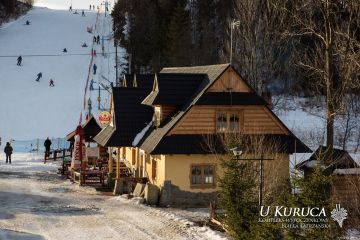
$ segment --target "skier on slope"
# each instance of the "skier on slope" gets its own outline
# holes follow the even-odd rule
[[[97,44],[100,44],[100,37],[101,36],[97,35]]]
[[[37,75],[37,77],[35,81],[38,81],[38,83],[41,77],[42,79],[42,73],[40,71]]]
[[[85,14],[83,9],[82,12],[82,16],[85,17]]]
[[[93,67],[93,74],[96,75],[97,66],[94,62]]]
[[[20,66],[21,66],[22,58],[21,54],[17,59],[17,65]]]
[[[49,85],[50,87],[54,87],[54,83],[53,79],[50,78]]]
[[[89,91],[90,89],[90,91],[94,90],[93,84],[96,82],[92,79],[91,78],[90,85]]]

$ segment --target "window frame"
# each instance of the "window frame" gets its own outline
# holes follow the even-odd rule
[[[217,170],[216,168],[216,164],[210,163],[200,163],[198,164],[196,163],[190,165],[189,176],[190,184],[190,188],[195,189],[201,189],[216,188],[216,182],[217,178],[216,174]],[[194,167],[200,167],[201,171],[201,183],[199,184],[193,184],[192,178],[193,176],[192,172],[193,168]],[[213,172],[212,177],[213,178],[212,183],[205,183],[205,176],[204,171],[205,167],[207,167],[210,166],[213,168]]]
[[[236,132],[240,132],[242,128],[243,119],[242,115],[242,111],[233,111],[229,110],[231,111],[216,111],[215,116],[215,125],[216,131],[217,133]],[[219,126],[218,121],[218,116],[221,114],[225,114],[226,116],[226,126],[225,130],[221,130],[217,127]],[[230,116],[233,115],[237,116],[239,120],[238,129],[231,130],[230,127]]]

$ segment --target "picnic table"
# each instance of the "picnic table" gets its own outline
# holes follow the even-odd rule
[[[78,182],[79,182],[79,185],[92,184],[96,184],[100,183],[103,187],[104,186],[105,172],[102,170],[96,170],[89,169],[85,170],[72,170],[71,173],[71,177],[73,181]]]

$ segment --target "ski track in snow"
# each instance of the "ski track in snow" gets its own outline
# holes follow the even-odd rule
[[[0,239],[32,239],[37,240],[44,239],[59,240],[65,239],[69,240],[76,239],[137,239],[141,240],[154,239],[191,239],[195,240],[206,239],[213,240],[228,239],[225,235],[205,227],[200,227],[190,220],[188,220],[198,215],[204,217],[205,211],[197,212],[178,209],[158,208],[136,204],[131,200],[116,196],[107,196],[100,194],[92,187],[82,187],[58,176],[56,172],[60,162],[50,162],[44,165],[41,159],[41,155],[31,154],[14,154],[12,165],[5,165],[2,154],[0,154],[0,209]]]
[[[0,27],[0,55],[9,57],[0,57],[0,136],[4,143],[10,139],[23,140],[51,137],[63,137],[75,128],[79,120],[80,111],[83,111],[84,89],[86,82],[93,36],[99,34],[107,35],[111,32],[111,16],[104,17],[104,13],[100,12],[98,28],[93,34],[87,33],[86,28],[96,24],[97,11],[85,10],[86,17],[81,17],[81,10],[78,15],[65,10],[55,10],[43,7],[35,7],[25,15]],[[111,55],[101,56],[101,45],[94,45],[98,55],[93,60],[98,66],[98,72],[113,81],[115,56]],[[49,1],[38,1],[38,6],[44,6],[46,2],[67,8],[64,1],[53,0]],[[101,3],[96,1],[73,1],[74,9],[77,5],[86,6]],[[93,106],[93,113],[97,113],[97,94],[87,94],[86,99],[92,98]],[[113,41],[109,39],[104,41],[105,51],[114,52]],[[108,95],[105,91],[101,91],[102,104],[108,103]],[[98,83],[102,81],[99,74],[93,76],[91,72],[90,79],[94,78],[96,89]],[[16,60],[19,55],[23,55],[22,66],[16,66]],[[41,71],[43,76],[39,83],[35,81],[36,75]],[[49,87],[49,78],[54,79],[55,87]],[[55,56],[25,56],[27,55],[57,55]],[[27,19],[32,23],[28,26],[24,24]],[[84,41],[89,47],[85,48],[81,46]],[[67,53],[62,52],[63,48],[67,48]],[[70,55],[72,54],[86,54],[84,55]]]

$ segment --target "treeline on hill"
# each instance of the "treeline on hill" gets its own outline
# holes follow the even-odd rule
[[[34,1],[32,0],[24,0],[20,1],[16,0],[1,0],[0,3],[0,25],[10,19],[15,17],[15,18],[23,14],[27,11],[32,7]]]
[[[314,91],[326,94],[326,83],[325,79],[330,77],[338,89],[348,88],[358,90],[359,75],[360,18],[359,1],[355,0],[338,1],[334,0],[306,0],[300,1],[290,0],[132,0],[119,0],[113,10],[114,27],[115,37],[121,46],[126,48],[133,72],[156,72],[167,66],[186,66],[225,63],[230,62],[230,39],[232,20],[239,21],[239,26],[233,26],[233,56],[232,63],[257,91],[261,92],[269,88],[273,91],[300,91],[310,94]],[[326,38],[330,32],[331,39]]]
[[[215,13],[219,9],[223,9],[223,1],[215,1],[201,0],[189,2],[185,0],[119,0],[116,5],[112,14],[114,19],[115,31],[115,36],[119,41],[121,46],[125,47],[131,56],[131,60],[133,71],[140,72],[158,71],[165,66],[182,66],[199,65],[219,63],[221,54],[222,46],[224,42],[224,34],[226,22],[226,16],[219,16],[220,13]]]

